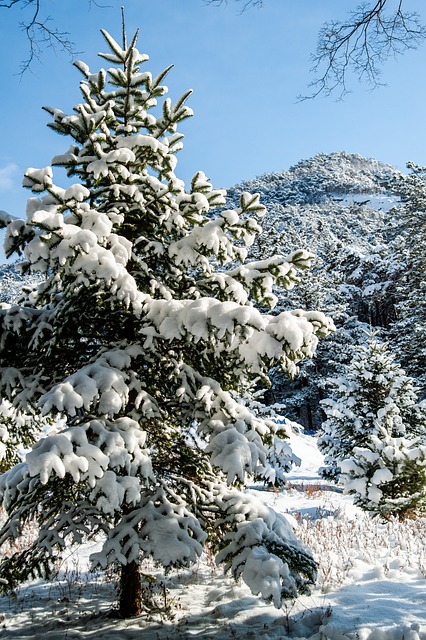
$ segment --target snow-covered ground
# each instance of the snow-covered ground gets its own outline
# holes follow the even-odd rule
[[[399,196],[380,193],[369,194],[367,193],[350,193],[343,196],[336,194],[335,199],[342,203],[345,206],[350,206],[356,204],[366,204],[369,208],[387,212],[394,207],[398,206],[400,204],[400,200]]]
[[[65,640],[188,640],[192,638],[207,640],[276,640],[289,637],[316,640],[426,640],[426,518],[413,521],[383,523],[371,519],[353,506],[351,499],[319,479],[316,472],[322,461],[313,437],[294,434],[291,445],[303,464],[289,475],[289,487],[277,494],[254,487],[249,490],[279,510],[287,513],[298,534],[312,549],[319,564],[318,583],[311,595],[289,602],[280,610],[263,603],[244,586],[236,584],[217,570],[211,557],[204,556],[192,571],[181,571],[155,583],[147,583],[146,598],[156,601],[159,612],[128,620],[113,619],[109,614],[114,605],[114,576],[87,573],[87,559],[93,549],[86,547],[77,553],[70,553],[54,582],[34,582],[24,586],[13,596],[0,598],[0,639]],[[146,573],[156,574],[156,567],[146,567]]]

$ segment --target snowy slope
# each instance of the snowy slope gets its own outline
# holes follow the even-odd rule
[[[301,468],[293,470],[289,478],[289,488],[279,493],[265,491],[260,487],[249,489],[275,508],[287,514],[297,528],[297,533],[313,549],[319,564],[318,583],[311,596],[289,602],[280,610],[261,602],[243,586],[237,584],[217,570],[211,557],[206,556],[190,571],[180,571],[167,577],[164,583],[159,582],[150,590],[161,611],[130,620],[117,620],[107,615],[114,602],[114,590],[111,576],[87,573],[87,557],[94,550],[86,547],[80,556],[70,554],[66,564],[58,569],[58,578],[51,584],[36,582],[23,587],[11,598],[0,599],[1,639],[63,640],[187,640],[194,638],[206,640],[277,640],[285,638],[308,638],[315,640],[426,640],[426,518],[400,523],[374,521],[353,507],[349,498],[333,488],[322,485],[314,469],[322,462],[313,437],[296,434],[292,436],[292,446],[303,462]],[[146,567],[146,573],[156,574],[155,566]],[[170,616],[164,612],[166,603]]]
[[[0,303],[8,303],[10,304],[17,301],[20,296],[22,286],[33,286],[40,282],[42,279],[38,274],[26,275],[22,275],[16,263],[12,264],[8,264],[0,265]]]
[[[395,318],[395,289],[391,280],[399,272],[393,243],[398,235],[395,226],[398,219],[391,210],[400,204],[400,199],[393,187],[392,178],[399,173],[391,166],[353,154],[338,152],[329,154],[322,154],[300,162],[289,170],[261,176],[236,186],[228,192],[235,200],[241,191],[259,192],[268,212],[262,222],[264,231],[252,248],[253,258],[264,258],[275,253],[286,254],[297,246],[315,254],[314,266],[303,275],[300,284],[289,291],[280,291],[279,310],[291,308],[319,309],[332,317],[339,331],[333,337],[321,342],[314,361],[308,361],[302,365],[302,375],[290,384],[285,376],[278,373],[274,378],[274,388],[268,401],[283,403],[286,407],[286,415],[309,429],[318,429],[324,417],[319,408],[319,402],[326,378],[338,375],[339,366],[348,360],[350,346],[366,339],[363,330],[371,326],[388,328]]]
[[[315,254],[318,259],[318,268],[321,260],[329,261],[331,253],[335,266],[351,253],[361,259],[376,247],[389,240],[389,210],[398,205],[401,200],[392,187],[392,178],[399,173],[391,166],[353,154],[339,153],[322,154],[300,162],[289,170],[261,176],[236,186],[228,191],[228,195],[235,200],[242,191],[260,192],[262,202],[267,208],[267,214],[262,224],[266,235],[261,235],[252,253],[287,252],[292,245],[302,246]]]

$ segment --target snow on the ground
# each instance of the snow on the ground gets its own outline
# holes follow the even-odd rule
[[[288,487],[277,493],[258,486],[248,489],[278,510],[287,513],[299,536],[311,547],[319,564],[318,582],[311,595],[287,603],[280,611],[251,595],[248,589],[218,571],[212,558],[206,555],[191,571],[180,571],[147,587],[146,598],[154,601],[160,610],[131,620],[115,620],[109,614],[115,603],[114,576],[87,573],[87,558],[93,550],[88,546],[68,555],[56,579],[50,583],[36,582],[23,586],[14,596],[0,598],[0,639],[46,640],[279,640],[290,638],[317,640],[426,640],[426,518],[403,522],[382,522],[372,519],[352,505],[350,498],[318,478],[317,471],[322,462],[313,437],[297,434],[292,437],[292,446],[303,465],[290,473]],[[155,566],[145,568],[147,574],[156,574]]]
[[[337,193],[334,198],[343,204],[341,205],[348,206],[357,204],[360,205],[367,205],[369,208],[379,210],[386,212],[400,204],[400,198],[392,193],[391,195],[384,193],[366,194],[360,193],[351,193],[344,196],[343,197]]]

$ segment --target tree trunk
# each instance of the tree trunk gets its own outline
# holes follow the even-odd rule
[[[125,618],[134,617],[140,615],[142,611],[141,601],[142,595],[140,572],[140,567],[138,563],[134,562],[130,562],[129,564],[121,566],[119,594],[119,613],[120,617]]]
[[[308,401],[306,405],[307,413],[308,427],[309,431],[313,431],[314,430],[312,414],[312,410],[310,401]]]

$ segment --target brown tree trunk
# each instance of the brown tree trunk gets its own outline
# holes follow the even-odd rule
[[[140,571],[140,567],[138,563],[134,562],[130,562],[129,564],[121,566],[119,594],[119,613],[120,617],[125,618],[134,617],[140,615],[142,611],[141,601],[142,597],[142,593]]]

